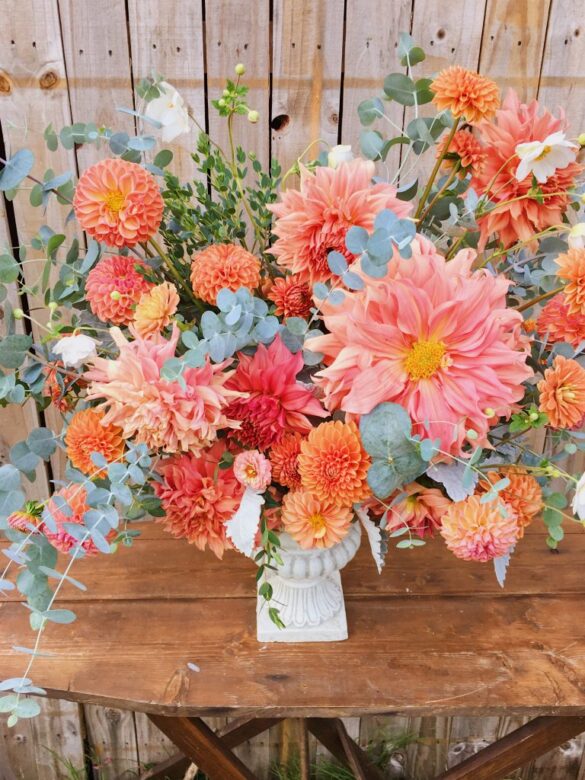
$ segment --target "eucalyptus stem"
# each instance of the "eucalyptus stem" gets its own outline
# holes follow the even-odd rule
[[[543,294],[523,303],[515,308],[517,312],[522,312],[534,306],[535,305],[552,297],[558,293],[562,292],[564,288],[562,286]]]
[[[451,129],[442,153],[438,156],[422,195],[419,202],[415,215],[415,219],[419,219],[425,204],[428,198],[435,180],[445,156],[448,152],[451,143],[457,130],[459,123],[459,118],[456,118]]]
[[[183,290],[199,308],[200,303],[187,283],[182,277],[167,253],[166,253],[154,238],[150,238],[149,241],[151,245],[164,262],[167,269],[173,277],[181,289]]]
[[[461,167],[460,161],[457,161],[454,166],[452,171],[443,185],[434,196],[421,215],[420,220],[422,223],[440,197],[448,188],[454,180],[459,172]]]

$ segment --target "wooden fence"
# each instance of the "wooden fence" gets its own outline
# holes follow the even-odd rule
[[[576,132],[585,130],[585,24],[581,0],[260,0],[0,0],[0,143],[9,153],[24,145],[34,149],[39,172],[51,165],[56,171],[83,169],[100,154],[91,147],[49,155],[43,137],[43,128],[90,120],[133,133],[133,119],[115,109],[134,106],[133,85],[153,70],[161,73],[185,95],[198,121],[221,140],[224,127],[208,102],[217,96],[237,61],[246,64],[251,104],[262,116],[257,125],[241,120],[241,141],[265,162],[272,156],[288,167],[312,139],[355,144],[360,130],[356,110],[360,101],[378,93],[383,76],[397,68],[396,44],[399,31],[409,31],[428,54],[425,68],[429,75],[454,61],[495,77],[503,88],[515,87],[525,99],[537,96],[552,108],[563,104]],[[0,720],[0,780],[49,780],[70,777],[64,761],[77,768],[92,765],[93,776],[105,780],[135,777],[140,766],[166,757],[172,748],[143,715],[47,700],[41,717],[9,731]],[[350,731],[364,740],[411,735],[395,754],[393,776],[422,780],[486,742],[518,726],[517,718],[367,718],[349,722]],[[52,205],[46,218],[21,194],[12,205],[0,203],[0,247],[27,242],[43,222],[63,228],[63,217]],[[537,780],[585,780],[582,740],[574,740],[515,776]],[[267,776],[270,762],[289,755],[294,726],[288,725],[253,740],[239,751],[255,770]],[[0,460],[35,421],[34,409],[11,409],[0,416]],[[192,136],[182,138],[174,159],[181,176],[189,176]],[[48,490],[47,475],[40,471],[30,496],[44,497]],[[32,252],[23,272],[28,280],[36,279],[38,271]],[[27,301],[40,321],[44,317],[40,301]]]

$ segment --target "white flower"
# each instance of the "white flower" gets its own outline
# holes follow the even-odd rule
[[[580,520],[585,521],[585,472],[578,481],[572,503],[572,512],[578,516]]]
[[[542,141],[534,141],[519,144],[515,149],[516,155],[521,159],[516,171],[515,176],[518,181],[522,181],[532,172],[539,183],[543,183],[558,170],[566,167],[575,159],[579,146],[567,140],[563,132],[558,131],[548,136]]]
[[[585,248],[585,222],[579,222],[574,225],[569,232],[568,237],[568,244],[570,248],[577,249]]]
[[[354,156],[350,145],[336,145],[328,152],[328,166],[332,168],[337,168],[340,163],[344,162],[348,162],[354,159]]]
[[[81,334],[61,338],[52,348],[52,352],[60,356],[65,366],[76,368],[97,355],[96,346],[96,342],[88,336]]]
[[[145,110],[145,116],[162,124],[161,133],[163,142],[171,142],[181,134],[188,133],[190,129],[188,111],[183,99],[177,90],[170,84],[162,81],[158,86],[162,94],[157,98],[148,103]]]

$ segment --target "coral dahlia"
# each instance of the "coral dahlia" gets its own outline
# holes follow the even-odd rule
[[[301,480],[298,468],[298,459],[303,438],[299,433],[289,433],[284,435],[278,443],[272,446],[269,453],[269,457],[272,468],[272,473],[274,480],[280,484],[293,490],[297,489],[301,487]]]
[[[479,496],[472,495],[460,502],[452,503],[442,518],[441,533],[449,550],[458,558],[483,562],[508,554],[518,539],[519,530],[516,515],[510,507],[504,507],[506,514],[505,518],[500,511],[501,502],[496,499],[482,504]]]
[[[100,260],[94,268],[89,272],[85,287],[87,300],[93,313],[102,321],[118,325],[124,325],[130,323],[134,316],[134,309],[144,293],[150,291],[154,285],[149,281],[137,270],[136,266],[146,269],[146,265],[136,258],[121,256],[107,256]]]
[[[123,452],[125,445],[122,435],[122,429],[115,425],[103,425],[104,413],[91,408],[75,412],[69,423],[65,436],[65,443],[68,457],[75,468],[88,475],[96,476],[101,470],[92,462],[91,453],[100,453],[109,462],[119,459]]]
[[[228,417],[241,423],[239,429],[230,434],[247,447],[264,450],[280,441],[286,430],[307,433],[313,428],[306,415],[324,417],[328,415],[310,389],[295,379],[304,364],[301,352],[293,355],[277,336],[268,348],[260,344],[252,358],[240,353],[238,367],[226,384],[226,388],[237,391],[243,396],[231,402],[226,411]]]
[[[460,175],[463,176],[470,170],[474,173],[480,173],[487,157],[487,152],[470,130],[463,129],[456,132],[449,145],[447,154],[442,163],[442,167],[448,170],[452,169],[459,160],[461,169]],[[438,144],[437,151],[437,158],[444,154],[448,139],[446,135],[443,140]]]
[[[165,452],[198,451],[216,439],[218,430],[238,426],[234,419],[228,419],[227,407],[230,402],[240,398],[241,394],[225,385],[233,373],[224,371],[226,364],[213,364],[208,360],[201,368],[186,368],[182,375],[182,383],[165,379],[160,374],[165,362],[174,356],[180,332],[175,325],[170,339],[166,341],[160,334],[146,340],[137,335],[134,341],[128,342],[118,328],[111,329],[111,334],[120,351],[118,359],[112,360],[96,357],[93,368],[85,376],[92,382],[88,389],[88,399],[101,401],[100,407],[106,411],[103,423],[121,426],[124,437]]]
[[[461,452],[467,429],[477,431],[479,444],[486,445],[489,427],[501,416],[507,416],[524,394],[523,382],[534,373],[526,364],[528,341],[521,329],[522,316],[506,306],[506,295],[510,282],[501,276],[493,276],[483,270],[471,272],[474,253],[461,253],[448,263],[425,238],[419,237],[412,242],[413,255],[411,260],[391,259],[386,277],[376,280],[366,277],[364,290],[348,295],[339,307],[325,306],[324,321],[329,333],[309,340],[310,348],[325,354],[326,367],[316,375],[315,382],[325,391],[325,402],[330,410],[339,409],[355,414],[366,414],[384,400],[405,406],[415,424],[416,432],[440,439],[441,449],[457,454]],[[485,414],[488,407],[496,411],[496,416]]]
[[[271,479],[271,465],[269,460],[261,453],[257,450],[247,450],[236,455],[233,465],[234,474],[239,483],[245,487],[248,487],[257,492],[263,492],[269,486]]]
[[[558,429],[573,428],[582,424],[585,416],[585,370],[574,360],[558,355],[555,359],[551,368],[546,369],[543,380],[538,383],[538,389],[540,393],[540,411],[547,414],[551,426]]]
[[[154,236],[161,222],[164,205],[158,186],[153,176],[140,165],[117,158],[111,158],[100,161],[86,170],[80,178],[76,188],[73,204],[76,217],[83,230],[96,240],[117,247],[131,247]]]
[[[222,558],[225,549],[232,546],[226,536],[225,522],[235,514],[239,506],[244,488],[237,480],[231,467],[218,469],[218,465],[225,451],[225,443],[217,441],[212,447],[199,455],[182,453],[165,460],[157,467],[163,481],[152,484],[166,514],[160,521],[173,536],[186,539],[203,551],[208,545],[218,558]]]
[[[169,325],[177,309],[180,300],[175,286],[169,282],[163,282],[142,295],[136,307],[134,314],[134,324],[137,332],[143,337],[156,334]]]
[[[349,506],[366,498],[371,492],[366,481],[370,460],[362,445],[357,426],[352,422],[331,421],[321,424],[310,432],[308,438],[301,443],[301,453],[298,459],[298,468],[304,490],[321,500],[342,506]]]
[[[487,489],[504,478],[508,478],[510,483],[507,487],[499,491],[498,496],[515,514],[519,528],[519,538],[523,537],[525,528],[531,523],[533,519],[543,508],[542,490],[536,479],[530,475],[520,466],[495,471],[486,472],[485,479],[480,481],[479,487]]]
[[[78,540],[65,529],[66,524],[85,525],[84,516],[91,508],[87,503],[87,494],[85,489],[76,483],[64,487],[57,491],[49,501],[47,507],[57,527],[56,531],[50,531],[46,523],[41,525],[41,530],[49,542],[60,552],[67,553],[79,544]],[[89,537],[82,542],[81,547],[87,555],[94,555],[99,551],[93,540]],[[66,502],[70,510],[67,514],[60,509],[54,499],[57,495]],[[116,532],[113,528],[106,538],[110,540],[115,536]]]
[[[278,316],[307,318],[310,314],[313,306],[312,293],[309,285],[306,281],[302,281],[295,275],[276,278],[267,295],[268,298],[276,304],[275,313]]]
[[[442,70],[431,84],[431,89],[434,94],[433,102],[440,111],[449,109],[455,118],[463,117],[468,124],[476,124],[483,120],[492,118],[500,104],[499,88],[493,80],[459,66],[455,65]]]
[[[331,502],[319,500],[308,492],[303,490],[288,492],[283,498],[282,519],[284,529],[303,549],[318,548],[327,548],[341,541],[348,534],[353,514],[351,509]]]
[[[540,336],[548,335],[548,343],[567,342],[576,349],[585,338],[585,314],[571,314],[563,292],[555,296],[544,306],[537,319],[537,330]]]
[[[299,280],[311,283],[331,278],[332,274],[327,263],[327,257],[330,251],[335,250],[343,254],[351,264],[356,257],[345,247],[345,237],[349,227],[358,226],[370,230],[378,213],[385,209],[391,209],[400,217],[406,217],[410,212],[410,205],[396,197],[396,188],[386,183],[372,183],[375,167],[373,162],[357,158],[334,169],[329,167],[317,167],[313,174],[301,166],[301,180],[300,191],[288,190],[282,193],[280,202],[269,207],[277,218],[272,228],[278,239],[270,249],[280,265],[298,275]]]
[[[559,267],[556,275],[561,279],[566,280],[567,283],[563,291],[565,304],[568,308],[570,314],[585,315],[585,249],[581,248],[569,248],[567,252],[558,256],[555,261]]]
[[[407,494],[402,500],[392,506],[390,511],[388,511],[386,529],[390,533],[401,528],[407,527],[421,538],[434,535],[434,531],[440,528],[443,516],[451,504],[450,500],[444,496],[440,490],[435,488],[427,488],[415,482],[404,486],[402,491]]]
[[[218,293],[221,289],[226,288],[234,292],[243,286],[253,291],[260,285],[260,260],[242,247],[234,244],[214,244],[201,251],[194,256],[191,267],[191,281],[194,293],[199,298],[210,304],[215,305]]]
[[[504,247],[508,248],[518,241],[531,241],[534,234],[550,226],[561,223],[569,201],[566,191],[574,185],[577,176],[584,167],[573,161],[549,177],[546,182],[539,185],[540,195],[536,197],[527,197],[532,187],[532,174],[519,182],[515,176],[519,162],[515,149],[520,143],[538,140],[542,141],[553,132],[566,129],[567,124],[563,116],[557,118],[545,110],[540,111],[538,102],[534,101],[528,105],[521,103],[517,94],[510,89],[493,123],[484,122],[479,127],[480,136],[488,154],[483,168],[473,174],[472,185],[478,193],[484,194],[490,188],[488,195],[492,204],[486,213],[478,219],[481,231],[481,247],[485,246],[490,235],[496,234]]]

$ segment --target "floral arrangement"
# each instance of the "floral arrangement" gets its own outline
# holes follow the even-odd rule
[[[42,210],[54,198],[69,212],[65,234],[43,225],[30,244],[44,259],[44,273],[33,283],[22,275],[28,249],[23,245],[0,256],[5,333],[0,343],[0,397],[4,405],[34,400],[40,410],[58,410],[60,429],[38,428],[11,449],[10,462],[0,468],[0,524],[9,542],[0,590],[19,589],[27,598],[35,640],[24,676],[0,683],[0,708],[13,724],[39,709],[25,694],[38,692],[29,675],[46,623],[73,621],[74,613],[53,606],[64,582],[83,587],[70,573],[73,561],[135,543],[134,519],[152,515],[173,535],[221,557],[234,547],[258,564],[259,591],[275,624],[282,624],[266,574],[278,564],[281,533],[288,533],[302,548],[329,547],[341,541],[355,521],[364,524],[378,567],[389,547],[412,549],[432,539],[466,561],[492,562],[502,585],[509,559],[531,522],[545,522],[551,549],[563,539],[563,523],[585,521],[585,482],[564,461],[585,446],[585,222],[578,221],[584,200],[579,152],[585,138],[572,139],[564,117],[510,92],[502,99],[494,81],[455,65],[429,79],[412,76],[425,54],[404,34],[398,47],[404,71],[387,76],[382,95],[360,103],[360,154],[339,145],[310,160],[311,147],[284,176],[275,160],[267,170],[234,140],[239,122],[260,120],[248,103],[241,64],[214,106],[227,123],[230,148],[223,150],[202,129],[193,156],[193,180],[183,184],[170,170],[171,150],[153,151],[157,134],[167,143],[189,129],[192,119],[179,93],[159,76],[141,82],[136,122],[154,133],[133,137],[88,123],[44,132],[49,149],[90,144],[104,152],[101,160],[80,173],[33,175],[34,156],[23,148],[1,163],[0,187],[8,199],[26,197]],[[25,501],[23,481],[61,450],[68,466],[46,501]],[[49,321],[38,321],[35,311],[9,304],[22,294],[44,296]],[[402,131],[385,113],[392,100],[412,114]],[[420,182],[414,173],[430,157],[432,169]]]

